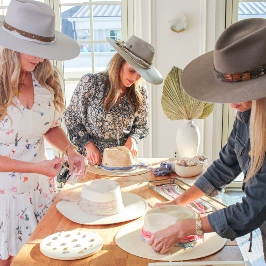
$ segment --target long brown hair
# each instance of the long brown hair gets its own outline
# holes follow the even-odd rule
[[[115,105],[120,95],[121,89],[120,69],[125,61],[125,59],[118,53],[116,53],[112,58],[109,63],[107,67],[106,73],[107,77],[107,85],[109,86],[109,90],[107,95],[104,101],[104,107],[105,111],[109,111],[109,109]],[[142,100],[142,96],[139,89],[141,85],[141,80],[138,80],[138,81],[131,85],[128,92],[127,96],[132,107],[135,111],[136,112],[139,108],[141,104]]]
[[[0,122],[7,114],[7,109],[12,103],[14,96],[18,94],[19,77],[21,70],[21,65],[18,52],[0,46]],[[39,63],[36,67],[34,71],[34,75],[40,85],[54,93],[54,100],[55,108],[59,111],[63,111],[65,107],[64,102],[59,76],[59,72],[56,68],[52,66],[49,60],[44,59],[44,61]]]
[[[263,162],[265,158],[266,148],[266,98],[261,99],[252,101],[252,105],[250,121],[250,142],[251,148],[250,153],[251,161],[250,166],[245,182],[257,173],[261,169]]]

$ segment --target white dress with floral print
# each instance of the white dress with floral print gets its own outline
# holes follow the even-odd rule
[[[0,259],[6,259],[10,256],[15,256],[23,245],[27,240],[38,223],[45,213],[52,202],[56,193],[55,180],[49,181],[47,177],[39,174],[29,173],[5,172],[0,172]],[[56,112],[53,102],[53,96],[50,91],[40,86],[32,73],[34,89],[34,104],[31,109],[27,109],[21,105],[16,96],[13,101],[14,105],[8,106],[8,115],[0,123],[0,156],[5,156],[10,158],[27,162],[39,162],[46,159],[43,135],[52,127],[56,126],[60,114]]]

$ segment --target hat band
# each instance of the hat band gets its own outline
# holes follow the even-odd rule
[[[266,64],[262,65],[260,65],[257,67],[253,68],[252,67],[250,71],[240,72],[228,73],[224,73],[220,72],[214,67],[215,74],[218,80],[222,81],[223,82],[237,82],[246,81],[260,77],[266,74]]]
[[[129,49],[126,45],[124,41],[118,42],[120,41],[115,40],[115,42],[129,57],[136,63],[140,66],[146,69],[149,69],[152,64],[141,58],[137,55],[131,51]]]
[[[55,40],[55,35],[51,37],[45,37],[34,34],[24,31],[21,30],[14,27],[10,25],[4,21],[2,26],[7,30],[11,32],[11,33],[15,32],[22,36],[23,37],[28,38],[26,39],[31,39],[33,41],[37,41],[47,43],[53,43]]]

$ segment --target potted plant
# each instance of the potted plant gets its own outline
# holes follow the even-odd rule
[[[193,119],[203,119],[210,115],[214,108],[214,104],[210,103],[206,103],[195,99],[189,96],[185,91],[182,86],[181,79],[182,70],[179,68],[174,66],[168,74],[164,82],[161,103],[163,111],[167,117],[171,120],[185,120],[180,126],[177,131],[176,139],[177,145],[177,149],[180,157],[186,157],[190,158],[197,155],[200,143],[200,133],[198,127],[194,124]]]

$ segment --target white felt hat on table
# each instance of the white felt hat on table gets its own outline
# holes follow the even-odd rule
[[[109,179],[97,179],[95,180],[89,181],[84,184],[83,183],[81,195],[90,201],[92,207],[85,205],[83,209],[87,209],[87,212],[83,211],[80,205],[80,201],[59,201],[56,206],[60,213],[72,221],[77,223],[90,225],[111,224],[123,222],[135,219],[145,214],[147,210],[147,201],[138,195],[128,192],[120,192],[120,186],[117,186],[118,183]],[[117,212],[113,213],[115,209]],[[120,201],[121,197],[123,201]]]
[[[135,221],[129,224],[119,231],[116,236],[116,242],[118,246],[127,252],[140,257],[154,260],[167,261],[173,261],[190,260],[208,256],[222,249],[227,240],[214,233],[204,233],[204,240],[201,239],[194,243],[194,247],[188,249],[178,246],[173,246],[168,253],[164,254],[155,253],[152,248],[145,241],[141,240],[142,236],[142,230],[145,222],[146,230],[150,230],[154,233],[156,231],[161,230],[180,220],[192,219],[196,216],[194,212],[184,207],[172,205],[169,205],[162,208],[154,208],[148,211],[145,216],[143,221]]]

